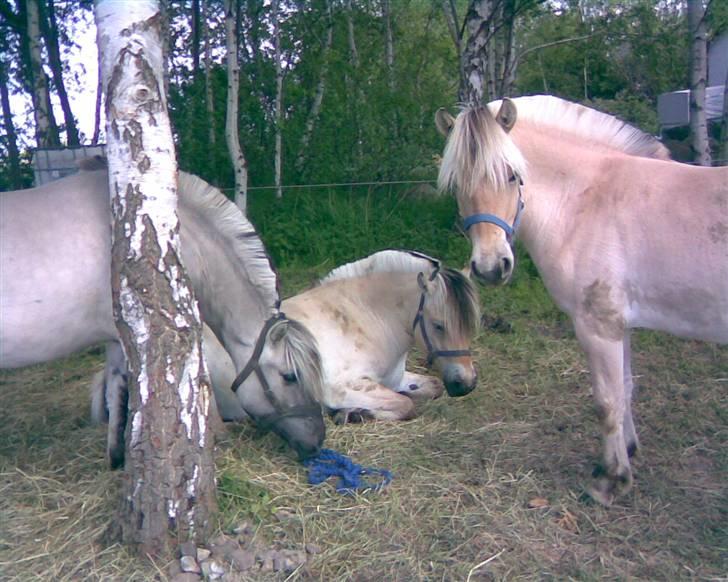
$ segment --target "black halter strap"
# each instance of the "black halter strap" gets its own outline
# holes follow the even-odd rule
[[[287,320],[285,314],[278,312],[266,320],[257,340],[252,354],[248,362],[235,379],[231,386],[231,390],[236,393],[238,389],[254,371],[263,389],[265,395],[275,412],[267,415],[256,417],[256,423],[261,430],[267,430],[274,427],[276,423],[283,419],[291,417],[304,417],[316,415],[321,411],[320,406],[299,406],[287,407],[282,405],[272,390],[260,366],[260,357],[270,330],[277,322]]]
[[[427,350],[426,366],[430,368],[436,358],[447,358],[467,356],[471,356],[471,350],[466,349],[462,350],[435,350],[429,337],[424,320],[424,308],[426,297],[426,287],[424,281],[424,273],[418,273],[418,282],[422,290],[419,303],[418,309],[412,325],[413,333],[419,324],[421,334]],[[433,281],[439,273],[439,268],[436,268],[430,276],[428,281]]]

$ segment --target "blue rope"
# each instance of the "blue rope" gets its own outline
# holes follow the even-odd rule
[[[315,456],[302,462],[309,470],[308,480],[311,485],[317,485],[322,483],[332,476],[339,478],[336,487],[336,492],[344,494],[353,494],[357,491],[368,489],[378,491],[391,482],[392,478],[391,472],[384,469],[372,468],[366,468],[353,462],[349,457],[329,449],[323,449]],[[365,475],[381,475],[381,481],[377,483],[370,483],[361,478]]]

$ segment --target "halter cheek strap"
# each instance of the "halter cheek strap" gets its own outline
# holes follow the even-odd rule
[[[466,231],[475,224],[480,223],[488,223],[496,225],[505,231],[507,241],[511,244],[519,225],[522,212],[525,208],[525,204],[522,199],[521,188],[523,183],[519,177],[518,198],[516,214],[512,226],[502,219],[492,214],[486,213],[479,213],[471,215],[463,219],[463,227]]]
[[[426,297],[426,287],[424,283],[424,273],[418,273],[418,281],[422,290],[417,312],[412,325],[412,331],[414,332],[419,324],[421,334],[427,350],[426,366],[430,368],[436,358],[440,357],[442,358],[471,356],[471,350],[434,350],[425,325],[424,318],[424,308]],[[430,282],[434,280],[440,270],[437,268],[429,278]]]
[[[286,407],[282,405],[272,390],[261,368],[259,359],[264,347],[269,332],[275,323],[287,319],[283,313],[278,312],[266,321],[260,333],[249,361],[237,376],[231,386],[231,390],[236,393],[238,389],[254,371],[269,402],[274,409],[273,413],[256,417],[256,422],[260,430],[267,430],[274,427],[276,423],[285,418],[313,416],[321,411],[320,406],[302,406]]]

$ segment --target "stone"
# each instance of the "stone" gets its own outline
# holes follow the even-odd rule
[[[321,548],[317,545],[312,543],[308,543],[305,545],[305,549],[308,554],[315,555],[320,553],[321,552]]]
[[[191,556],[181,556],[180,563],[182,571],[185,572],[200,573],[200,567],[195,558]]]
[[[200,575],[193,573],[178,573],[178,574],[169,578],[170,582],[198,582],[200,579]]]
[[[233,529],[233,533],[239,536],[249,536],[253,534],[255,530],[250,522],[246,520],[244,521]]]
[[[205,548],[197,548],[196,556],[199,563],[205,560],[210,557],[211,553],[211,551]]]
[[[249,550],[237,549],[230,554],[230,560],[234,566],[236,568],[241,571],[249,570],[256,565],[256,557],[255,553]]]
[[[274,559],[277,555],[277,552],[270,550],[258,554],[257,558],[261,563],[260,572],[268,572],[273,571],[274,565]]]
[[[225,569],[220,563],[215,560],[205,560],[201,565],[202,572],[203,576],[207,579],[214,580],[221,578],[225,573]]]
[[[182,543],[179,547],[180,549],[180,556],[196,556],[196,544],[192,541]]]

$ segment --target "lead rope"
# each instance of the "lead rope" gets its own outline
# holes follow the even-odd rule
[[[391,482],[393,476],[391,472],[385,469],[370,467],[364,467],[354,462],[347,456],[330,449],[322,449],[317,455],[303,461],[304,466],[309,469],[308,482],[312,485],[318,485],[333,477],[338,477],[336,488],[337,493],[353,495],[357,492],[369,490],[374,491],[379,491]],[[368,475],[379,475],[382,479],[373,483],[362,479]]]

